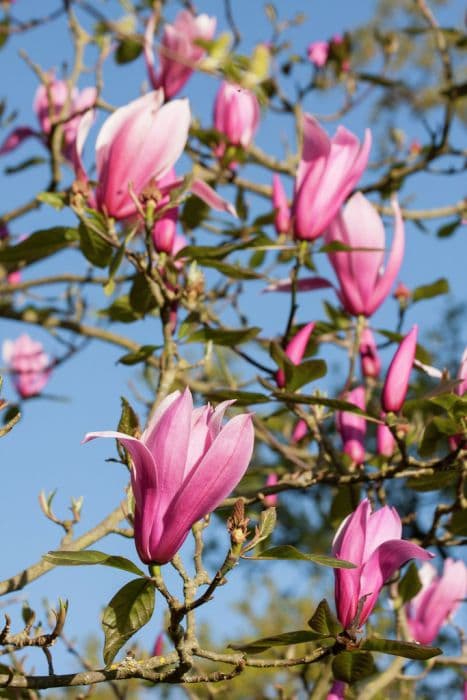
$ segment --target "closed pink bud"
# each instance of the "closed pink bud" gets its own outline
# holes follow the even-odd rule
[[[292,339],[288,344],[285,350],[285,354],[293,364],[298,365],[301,363],[311,334],[316,324],[312,322],[305,325]],[[280,388],[284,387],[286,383],[284,370],[280,368],[276,374],[276,380],[277,384]]]
[[[311,43],[308,47],[307,52],[308,58],[315,66],[319,68],[323,67],[326,63],[329,55],[329,43],[326,41],[317,41]]]
[[[405,606],[408,626],[414,640],[422,644],[431,644],[436,638],[441,627],[448,622],[467,595],[467,568],[463,561],[456,561],[447,557],[444,563],[444,569],[442,575],[438,575],[434,566],[426,562],[419,571],[419,576],[422,583],[422,587],[418,594]]]
[[[308,434],[309,430],[306,421],[301,418],[296,424],[292,432],[291,440],[294,443],[298,442],[304,438]]]
[[[207,41],[212,40],[216,27],[216,18],[203,14],[196,16],[186,10],[179,12],[173,24],[165,24],[159,51],[159,69],[155,69],[153,49],[152,47],[155,28],[155,16],[151,17],[146,29],[145,36],[144,52],[149,78],[154,88],[162,88],[167,99],[173,97],[185,84],[205,54],[205,49],[195,43],[198,39]]]
[[[465,348],[462,357],[460,366],[457,375],[457,379],[461,380],[459,384],[457,384],[455,390],[458,395],[461,396],[467,391],[467,348]]]
[[[155,641],[151,656],[155,657],[156,656],[162,656],[164,651],[164,637],[163,633],[160,633],[157,637]]]
[[[341,681],[334,681],[330,691],[327,696],[325,700],[344,700],[345,696],[346,688],[346,684]]]
[[[331,139],[312,116],[305,114],[303,147],[296,177],[293,206],[294,232],[297,239],[312,240],[322,234],[336,215],[339,209],[359,180],[367,164],[371,143],[371,132],[366,130],[363,144],[349,131],[340,125],[335,135]]]
[[[388,457],[393,456],[395,449],[395,440],[390,430],[387,425],[383,424],[377,424],[376,435],[377,453],[383,456]],[[384,413],[381,417],[384,418]]]
[[[345,628],[360,627],[365,623],[375,606],[382,587],[404,563],[413,558],[425,560],[431,559],[433,555],[417,545],[402,539],[402,523],[395,508],[386,506],[373,513],[368,499],[364,499],[353,513],[346,518],[339,527],[333,542],[332,552],[337,558],[355,563],[356,569],[335,569],[335,599],[338,618]]]
[[[272,194],[272,202],[275,210],[274,221],[276,230],[278,234],[289,233],[291,226],[291,213],[287,197],[280,177],[276,174],[273,175]]]
[[[25,126],[16,127],[12,132],[11,131],[0,146],[0,155],[4,155],[14,150],[24,141],[33,136],[40,138],[40,134],[37,133],[29,127]]]
[[[382,392],[381,401],[382,407],[385,412],[397,412],[402,408],[408,389],[410,375],[415,357],[418,331],[418,326],[414,325],[412,329],[401,342],[392,360],[388,370]]]
[[[99,437],[118,439],[132,457],[131,483],[135,501],[134,528],[136,548],[142,561],[148,564],[163,564],[170,561],[183,544],[193,524],[215,509],[236,486],[246,471],[253,452],[254,432],[251,415],[239,414],[222,426],[223,416],[231,401],[222,402],[215,410],[209,405],[194,409],[191,392],[187,387],[183,393],[176,391],[165,398],[157,408],[140,438],[135,438],[123,433],[111,431],[88,433],[83,442]]]
[[[116,110],[104,123],[97,137],[96,146],[96,159],[98,184],[96,195],[98,209],[117,219],[123,219],[136,214],[136,208],[129,191],[130,186],[137,197],[152,180],[156,184],[169,172],[182,153],[187,140],[190,121],[190,110],[187,100],[175,100],[167,104],[163,104],[164,97],[163,90],[150,93]]]
[[[363,376],[368,377],[375,378],[379,376],[381,369],[381,363],[373,334],[370,328],[366,327],[362,333],[359,349],[361,364],[361,368]]]
[[[392,201],[395,217],[395,226],[392,247],[387,263],[383,272],[384,254],[386,245],[384,227],[380,217],[372,205],[361,193],[357,192],[349,200],[340,214],[330,223],[326,236],[326,243],[341,243],[359,250],[331,252],[329,257],[339,282],[339,297],[345,309],[353,315],[371,316],[387,297],[399,271],[404,253],[404,225],[396,199]]]
[[[176,207],[165,212],[163,216],[155,222],[152,233],[152,236],[155,248],[157,252],[164,252],[168,254],[172,254],[176,233],[176,228],[178,217],[178,210]]]
[[[258,101],[253,92],[238,85],[223,81],[221,84],[215,99],[213,120],[215,129],[225,135],[229,144],[236,146],[248,147],[251,143],[260,121],[260,109]],[[225,149],[225,144],[220,144],[217,150],[217,155],[222,156]]]
[[[49,357],[45,352],[41,343],[33,340],[27,334],[23,334],[14,341],[10,340],[5,340],[3,344],[3,359],[8,366],[11,373],[13,383],[17,391],[22,398],[26,398],[40,394],[40,393],[48,381],[51,373],[51,361]]]
[[[338,411],[336,414],[336,424],[342,440],[343,446],[343,450],[350,458],[354,464],[360,465],[364,462],[365,454],[364,442],[366,431],[366,423],[365,419],[357,414],[346,411]],[[365,410],[365,392],[364,387],[357,387],[346,394],[343,398],[363,411]]]
[[[278,494],[270,494],[265,496],[263,500],[264,504],[268,507],[272,507],[277,505],[278,499]],[[273,486],[278,483],[278,478],[277,474],[273,472],[269,474],[266,480],[266,486]]]

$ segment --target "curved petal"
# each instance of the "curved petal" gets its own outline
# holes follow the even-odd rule
[[[36,132],[28,126],[21,126],[14,129],[5,139],[0,147],[0,155],[6,154],[14,150],[21,145],[21,143],[31,137],[35,137],[42,141],[41,135]]]
[[[196,177],[190,188],[192,193],[201,199],[212,208],[219,211],[224,211],[229,213],[236,218],[238,218],[236,210],[233,204],[232,204],[222,197],[211,187],[204,181]]]
[[[144,37],[144,57],[150,82],[153,88],[159,88],[160,84],[159,77],[155,68],[153,48],[152,49],[154,36],[156,21],[155,15],[152,14],[146,26]]]
[[[402,408],[407,392],[409,383],[409,379],[415,356],[418,330],[418,326],[414,325],[411,331],[404,337],[395,353],[389,366],[381,396],[381,401],[382,407],[385,412],[397,412]]]

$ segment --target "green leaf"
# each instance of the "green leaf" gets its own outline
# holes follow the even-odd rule
[[[336,399],[331,399],[326,397],[316,396],[308,396],[301,394],[293,393],[281,390],[283,391],[273,391],[274,396],[278,400],[301,404],[318,405],[326,406],[335,410],[344,411],[357,414],[363,417],[368,421],[375,423],[382,423],[383,421],[363,411],[353,404],[344,400]]]
[[[307,384],[326,375],[327,371],[327,366],[325,361],[320,359],[311,359],[301,362],[298,366],[290,362],[285,368],[286,387],[289,391],[294,391]]]
[[[265,276],[248,268],[243,267],[239,265],[229,264],[219,260],[198,258],[197,262],[201,266],[215,269],[227,277],[234,279],[244,279],[248,280],[255,279],[261,279]]]
[[[313,631],[325,637],[334,637],[343,631],[343,626],[338,620],[332,612],[326,599],[320,601],[313,615],[308,622],[308,624]]]
[[[185,232],[195,229],[202,224],[203,221],[208,217],[210,209],[208,204],[207,204],[197,197],[191,196],[186,199],[179,218]]]
[[[448,293],[450,290],[448,281],[444,278],[441,278],[430,284],[418,286],[412,293],[412,299],[413,303],[426,299],[430,299],[437,296]]]
[[[46,158],[40,156],[36,156],[27,159],[15,165],[11,166],[5,167],[4,172],[9,175],[17,173],[38,165],[41,165],[47,162]]]
[[[142,52],[143,48],[142,42],[131,38],[126,38],[120,41],[114,54],[115,60],[117,64],[123,64],[131,62],[138,58]]]
[[[121,396],[121,414],[117,430],[133,437],[140,431],[139,419],[133,408],[125,397]]]
[[[340,680],[346,683],[351,684],[361,680],[366,677],[371,675],[377,671],[372,655],[366,651],[345,651],[336,655],[332,663],[332,669],[335,680]]]
[[[262,560],[295,560],[308,561],[319,565],[328,566],[334,568],[355,568],[355,564],[326,555],[316,555],[306,554],[298,550],[294,547],[290,545],[279,545],[263,551],[260,555],[248,557],[247,559]]]
[[[152,583],[145,579],[139,578],[130,582],[118,591],[104,611],[102,621],[105,637],[103,656],[106,665],[111,664],[117,653],[128,640],[151,619],[154,610],[155,598],[155,591]]]
[[[426,646],[413,642],[409,642],[371,637],[364,640],[360,646],[361,650],[374,651],[402,657],[417,660],[427,660],[443,653],[441,649],[434,647]]]
[[[456,219],[440,227],[437,232],[437,236],[443,238],[451,236],[461,224],[461,218],[456,218]]]
[[[150,282],[145,275],[141,273],[135,277],[130,290],[129,299],[132,309],[140,314],[145,315],[158,306],[158,302],[153,293]]]
[[[258,525],[254,536],[251,542],[244,547],[242,551],[242,555],[248,551],[255,548],[259,543],[270,537],[275,527],[277,520],[276,507],[270,507],[261,511],[260,517],[260,521]]]
[[[285,646],[303,643],[314,642],[323,639],[323,635],[317,633],[309,630],[298,630],[264,638],[241,644],[229,644],[228,647],[233,649],[251,654],[255,654],[260,653],[272,647],[281,646]]]
[[[67,193],[61,192],[42,192],[36,195],[36,200],[49,205],[55,209],[59,211],[63,209],[66,203],[67,197]]]
[[[452,534],[460,536],[467,536],[467,515],[465,509],[463,510],[457,510],[453,513],[448,525],[447,528]]]
[[[123,295],[115,300],[110,306],[99,311],[99,315],[108,317],[112,321],[118,321],[124,323],[131,323],[141,319],[141,314],[134,311],[130,303],[129,296],[127,295]]]
[[[212,341],[214,344],[224,346],[235,346],[249,341],[255,338],[262,329],[258,327],[250,327],[252,328],[238,329],[217,329],[209,328],[201,329],[197,331],[187,339],[187,342],[203,342]]]
[[[17,267],[22,267],[48,257],[58,252],[63,249],[71,246],[79,240],[79,235],[77,229],[63,226],[40,230],[32,234],[16,245],[3,248],[0,251],[0,263],[10,266]]]
[[[161,346],[151,345],[142,345],[137,351],[128,353],[119,358],[117,362],[126,365],[134,365],[143,362],[153,355],[153,353]]]
[[[80,248],[86,259],[94,265],[101,268],[107,267],[113,255],[113,247],[97,232],[83,223],[79,224]]]
[[[408,567],[406,572],[398,584],[398,593],[402,603],[403,604],[415,597],[422,587],[422,584],[419,577],[417,568],[414,562],[411,562]]]
[[[111,555],[95,550],[69,551],[63,551],[49,551],[44,557],[45,560],[57,566],[103,565],[118,569],[144,577],[144,572],[139,569],[134,563],[124,557]]]
[[[460,471],[454,469],[449,470],[439,471],[432,474],[424,475],[417,477],[413,476],[407,479],[406,484],[407,488],[422,492],[437,491],[454,484],[458,480]]]
[[[214,390],[204,393],[209,400],[218,401],[235,400],[237,406],[247,406],[252,404],[265,403],[270,401],[269,397],[258,392],[250,392],[225,389],[218,390]]]

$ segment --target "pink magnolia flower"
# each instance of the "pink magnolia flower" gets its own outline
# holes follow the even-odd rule
[[[152,232],[152,236],[155,248],[157,252],[164,252],[168,254],[172,254],[176,235],[176,229],[178,218],[178,208],[172,208],[174,209],[167,210],[162,217],[155,222]]]
[[[265,496],[263,501],[266,507],[271,507],[276,506],[278,501],[278,494],[271,494]],[[278,477],[276,473],[272,472],[268,476],[266,480],[266,486],[272,486],[278,483]]]
[[[332,552],[337,558],[349,561],[357,566],[353,569],[335,569],[335,599],[338,618],[345,628],[363,626],[376,604],[380,592],[384,584],[404,563],[413,558],[428,560],[434,556],[417,545],[402,539],[402,524],[397,512],[393,507],[386,506],[373,513],[368,499],[364,499],[353,513],[346,518],[339,527],[333,542]]]
[[[367,164],[371,143],[371,132],[366,130],[363,144],[349,131],[340,125],[331,140],[312,115],[305,115],[304,122],[303,148],[296,177],[293,207],[294,228],[295,236],[300,239],[312,240],[323,233],[337,213],[340,207],[359,180]]]
[[[96,163],[98,184],[95,195],[95,204],[98,209],[119,220],[137,215],[137,208],[130,194],[130,187],[137,198],[147,186],[153,186],[161,206],[168,201],[166,197],[172,189],[182,184],[182,179],[175,175],[173,166],[183,152],[188,136],[191,115],[187,99],[175,100],[165,105],[163,89],[149,93],[116,110],[103,124],[96,141]],[[195,178],[191,185],[191,191],[215,209],[226,211],[236,216],[235,208],[214,191],[208,184]],[[90,119],[83,119],[79,128],[73,160],[78,180],[87,184],[87,176],[81,157],[85,140],[91,124]]]
[[[395,450],[395,440],[390,430],[387,425],[383,424],[377,424],[376,435],[377,453],[385,457],[389,457],[393,455]],[[384,418],[384,414],[382,414],[381,418]]]
[[[135,502],[134,528],[136,547],[142,562],[160,564],[169,562],[182,545],[194,523],[215,509],[236,486],[247,469],[253,451],[254,433],[251,416],[247,414],[237,415],[222,427],[222,420],[226,409],[232,402],[223,402],[215,410],[209,405],[194,409],[190,391],[187,387],[183,393],[176,391],[164,399],[158,407],[140,438],[135,438],[120,432],[109,431],[88,433],[84,439],[84,443],[98,437],[118,439],[132,457],[131,481]]]
[[[52,365],[50,357],[46,354],[41,343],[33,340],[27,334],[23,334],[15,340],[5,340],[3,344],[3,359],[8,366],[11,373],[13,383],[17,391],[22,398],[26,398],[34,396],[40,393],[49,380]]]
[[[309,59],[315,66],[319,68],[323,67],[326,63],[329,55],[329,42],[325,41],[317,41],[313,42],[308,46],[307,53]]]
[[[260,109],[258,101],[254,93],[238,85],[223,81],[220,86],[215,99],[213,119],[215,129],[225,135],[229,144],[247,148],[251,143],[259,125],[260,117]],[[216,155],[222,156],[225,151],[226,144],[220,143],[216,150]]]
[[[151,656],[162,656],[164,651],[164,636],[162,632],[160,632],[155,641]]]
[[[345,696],[346,688],[346,684],[341,681],[334,681],[330,691],[327,696],[326,700],[344,700]]]
[[[145,34],[144,54],[150,82],[154,88],[163,88],[166,98],[171,98],[185,85],[199,62],[205,56],[205,50],[196,44],[196,40],[212,40],[216,29],[216,18],[203,14],[196,16],[186,10],[179,12],[173,24],[165,24],[159,51],[159,67],[157,71],[154,64],[154,55],[152,47],[155,28],[155,16],[151,17],[148,23]]]
[[[414,640],[422,644],[431,644],[437,636],[441,627],[447,623],[467,594],[467,568],[463,561],[456,561],[447,557],[444,563],[444,569],[442,575],[438,575],[435,567],[431,563],[425,562],[419,571],[419,576],[422,583],[422,587],[418,594],[405,606],[408,626]]]
[[[366,377],[378,378],[381,370],[381,364],[372,330],[366,326],[362,333],[359,348],[362,374]]]
[[[309,432],[308,427],[305,420],[300,419],[296,424],[292,432],[291,440],[294,443],[298,442],[304,438]]]
[[[63,155],[71,161],[73,145],[76,140],[79,126],[84,112],[92,109],[96,101],[97,91],[95,87],[89,87],[80,91],[75,88],[70,89],[65,81],[55,79],[55,76],[51,72],[47,86],[41,83],[36,92],[33,102],[33,108],[39,124],[40,132],[35,131],[27,126],[19,126],[11,132],[0,148],[0,155],[10,152],[19,146],[23,141],[32,136],[46,143],[55,122],[62,119],[62,111],[69,99],[68,119],[63,124],[64,143],[63,148]],[[92,119],[95,114],[92,110]]]
[[[346,411],[338,411],[336,414],[336,420],[337,428],[342,439],[343,446],[343,450],[351,459],[354,464],[360,465],[364,462],[365,454],[364,442],[366,431],[366,423],[365,419],[357,414]],[[360,386],[347,393],[343,398],[363,411],[365,410],[365,391],[364,387]]]
[[[291,214],[286,193],[281,180],[277,174],[273,174],[272,195],[272,201],[275,211],[274,222],[276,231],[279,235],[289,233],[291,228]]]
[[[395,217],[394,237],[391,252],[384,272],[381,272],[384,260],[385,240],[384,225],[372,204],[359,192],[351,197],[341,213],[336,216],[329,226],[325,239],[328,244],[338,242],[359,250],[331,252],[329,257],[339,282],[339,297],[345,309],[353,315],[371,316],[386,298],[399,271],[404,253],[404,226],[397,200],[392,201]]]
[[[316,324],[312,322],[305,325],[290,341],[285,349],[285,354],[293,364],[298,365],[300,364],[302,360],[311,334]],[[276,382],[279,388],[285,387],[286,383],[285,373],[283,369],[279,369],[276,375]]]
[[[388,370],[382,392],[381,401],[382,407],[385,412],[398,412],[402,407],[407,393],[410,375],[415,357],[418,330],[418,326],[414,325],[411,331],[404,337],[394,355]]]
[[[462,380],[455,386],[455,393],[462,397],[464,393],[467,392],[467,346],[464,350],[461,361],[458,371],[457,375],[457,379]]]

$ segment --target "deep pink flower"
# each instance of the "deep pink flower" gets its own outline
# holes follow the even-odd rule
[[[165,212],[162,217],[155,222],[152,232],[152,236],[155,248],[157,252],[164,252],[168,254],[172,254],[176,233],[176,229],[178,218],[178,210],[176,207]]]
[[[379,376],[381,369],[381,363],[372,331],[369,327],[365,327],[362,333],[359,349],[361,365],[362,376],[376,378]]]
[[[365,449],[364,442],[366,431],[366,422],[364,418],[357,414],[346,411],[338,411],[336,414],[336,424],[342,440],[343,446],[343,450],[351,459],[355,465],[360,465],[364,462],[365,454]],[[343,398],[345,400],[359,408],[365,412],[365,388],[361,386],[355,388],[347,393]]]
[[[162,656],[164,651],[164,636],[162,632],[160,632],[155,641],[151,656]]]
[[[196,16],[186,10],[179,12],[173,24],[165,24],[159,51],[159,67],[157,71],[154,65],[153,42],[155,27],[155,19],[153,15],[147,25],[145,35],[144,54],[150,81],[154,88],[163,88],[166,98],[171,98],[184,86],[199,62],[205,56],[205,50],[195,43],[197,39],[212,40],[216,27],[216,18],[203,14]]]
[[[395,217],[395,224],[393,244],[384,272],[381,271],[384,262],[385,240],[384,226],[374,207],[359,191],[350,198],[342,212],[338,214],[330,224],[326,236],[326,243],[338,242],[354,248],[365,248],[369,250],[341,251],[329,253],[329,257],[339,281],[339,297],[345,309],[353,315],[371,316],[387,297],[400,268],[404,253],[404,225],[396,199],[392,201]]]
[[[223,81],[220,86],[215,99],[213,121],[215,129],[225,135],[229,144],[246,148],[250,145],[259,125],[260,117],[260,109],[258,101],[254,93],[238,85]],[[226,144],[221,143],[216,150],[216,155],[222,156],[225,150]]]
[[[346,688],[346,684],[341,681],[334,681],[330,691],[327,696],[325,700],[344,700],[345,696]]]
[[[437,636],[441,627],[447,623],[467,594],[467,568],[463,561],[455,561],[447,557],[444,563],[443,575],[439,576],[435,567],[431,563],[425,562],[419,571],[419,576],[422,583],[422,588],[419,592],[405,607],[409,629],[414,640],[422,644],[431,644]]]
[[[315,66],[319,68],[323,67],[326,63],[329,55],[329,42],[325,41],[317,41],[313,42],[308,46],[307,53],[309,59]]]
[[[467,346],[463,353],[457,375],[457,379],[462,380],[456,386],[455,391],[459,396],[463,396],[464,393],[467,392]]]
[[[418,326],[414,325],[411,331],[404,337],[394,355],[388,370],[382,392],[381,401],[382,407],[385,412],[398,412],[402,407],[407,393],[410,375],[415,357],[418,330]]]
[[[183,393],[176,391],[161,401],[140,439],[118,432],[110,431],[87,433],[84,442],[100,437],[118,439],[132,457],[131,483],[135,501],[135,544],[142,562],[161,564],[168,562],[181,547],[194,523],[215,509],[224,498],[234,489],[247,469],[253,451],[254,433],[251,416],[247,414],[237,415],[222,427],[223,414],[232,401],[223,402],[215,410],[209,405],[194,409],[190,391],[187,387]]]
[[[285,354],[293,364],[298,365],[300,364],[302,360],[311,334],[316,324],[312,322],[307,324],[290,340],[285,349]],[[286,381],[284,369],[279,369],[276,375],[276,382],[279,388],[285,387]]]
[[[304,438],[308,434],[309,430],[306,421],[301,418],[296,424],[292,432],[291,440],[294,443],[298,442]]]
[[[264,497],[264,504],[268,507],[272,507],[277,505],[278,499],[278,494],[269,494]],[[268,476],[266,480],[266,486],[272,486],[278,483],[278,477],[276,473],[272,472]]]
[[[291,213],[286,193],[279,175],[275,174],[273,176],[272,193],[272,201],[275,212],[274,221],[276,231],[279,235],[289,233],[291,229]]]
[[[29,335],[23,334],[14,341],[10,340],[5,340],[3,344],[3,359],[8,366],[11,373],[12,381],[17,391],[22,398],[30,397],[39,394],[47,383],[51,373],[51,359],[45,352],[41,343],[37,341],[32,340]]]
[[[383,456],[388,457],[393,456],[395,449],[395,440],[388,426],[384,424],[378,424],[376,429],[376,433],[377,453]],[[384,419],[384,412],[380,418]]]
[[[364,499],[353,513],[346,518],[339,527],[333,542],[332,552],[335,557],[357,564],[355,569],[335,569],[335,599],[338,618],[346,629],[353,624],[359,627],[364,625],[376,604],[380,592],[384,584],[404,563],[413,558],[428,560],[434,556],[417,545],[402,539],[402,524],[397,512],[393,507],[386,506],[373,513],[368,499]]]
[[[304,122],[303,148],[296,176],[293,206],[294,229],[295,235],[298,239],[312,240],[323,233],[337,213],[340,207],[358,182],[367,164],[371,143],[371,132],[366,129],[363,144],[349,131],[340,125],[331,140],[312,115],[305,115]]]

